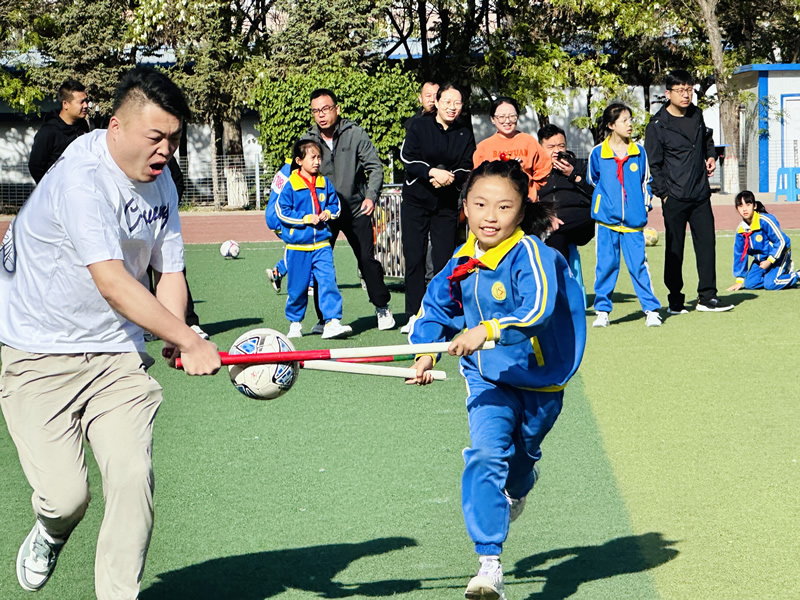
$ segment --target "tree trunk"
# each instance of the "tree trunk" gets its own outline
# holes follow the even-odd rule
[[[730,86],[724,63],[724,52],[721,28],[716,14],[718,0],[697,0],[708,37],[715,77],[719,102],[719,112],[723,143],[727,145],[725,156],[724,170],[722,184],[723,191],[730,193],[738,193],[739,189],[738,164],[739,150],[739,119],[738,108],[739,104],[737,90]]]
[[[223,197],[223,193],[220,180],[220,171],[219,164],[223,156],[223,149],[222,144],[223,130],[221,120],[217,117],[213,115],[210,119],[211,133],[211,165],[212,191],[215,210],[220,210],[222,205]]]
[[[246,208],[249,204],[248,188],[246,179],[241,126],[241,114],[239,110],[235,110],[232,118],[223,120],[223,135],[225,156],[224,161],[224,169],[227,192],[228,208]]]

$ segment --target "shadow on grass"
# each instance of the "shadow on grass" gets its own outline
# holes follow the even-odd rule
[[[201,325],[202,329],[210,336],[216,335],[228,331],[242,327],[254,325],[263,325],[263,320],[259,318],[240,318],[225,321],[209,322],[202,322]]]
[[[517,579],[529,578],[544,579],[543,589],[529,596],[525,600],[561,600],[569,597],[577,592],[581,584],[621,575],[647,571],[666,563],[675,558],[679,552],[671,546],[678,542],[663,539],[662,533],[652,532],[637,536],[629,536],[611,540],[601,545],[563,548],[530,556],[517,562],[514,570],[506,574],[506,585],[513,582],[512,575]],[[545,567],[549,561],[559,561],[555,564]]]
[[[140,600],[177,600],[181,599],[206,600],[260,600],[282,594],[289,588],[317,593],[321,598],[380,597],[413,591],[421,587],[420,580],[390,580],[348,584],[339,583],[333,579],[351,563],[361,558],[383,554],[418,545],[414,539],[402,537],[391,537],[350,544],[337,544],[263,552],[219,558],[158,575],[158,580],[139,595]]]

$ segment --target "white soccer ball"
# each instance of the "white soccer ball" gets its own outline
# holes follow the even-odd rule
[[[228,367],[231,381],[238,391],[248,397],[261,400],[269,400],[277,398],[289,390],[297,379],[299,371],[299,362],[294,362],[252,365],[232,365]],[[247,354],[281,352],[289,352],[295,350],[294,346],[284,334],[268,328],[260,328],[246,332],[237,339],[229,350],[229,354]]]
[[[240,248],[237,242],[233,240],[226,240],[220,247],[220,254],[225,258],[238,258],[240,250]]]

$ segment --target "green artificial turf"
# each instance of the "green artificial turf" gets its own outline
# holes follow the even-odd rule
[[[799,291],[737,294],[742,303],[731,314],[694,314],[667,319],[661,329],[646,329],[624,268],[618,288],[621,295],[608,330],[590,330],[586,360],[567,390],[563,413],[543,446],[542,477],[522,517],[514,523],[503,555],[508,600],[698,598],[797,598],[795,571],[798,475],[795,423],[796,307]],[[443,360],[450,379],[424,388],[405,386],[400,380],[304,371],[292,391],[272,402],[259,402],[237,394],[224,373],[212,378],[189,377],[159,364],[151,371],[166,389],[155,432],[156,522],[140,600],[302,598],[459,598],[478,564],[463,525],[460,507],[461,449],[468,445],[464,387],[454,359]],[[242,332],[257,327],[288,329],[283,313],[284,294],[276,296],[262,272],[281,256],[279,244],[243,244],[241,259],[222,261],[215,246],[187,246],[189,278],[202,324],[224,351]],[[29,491],[5,426],[0,427],[1,480],[0,599],[30,598],[16,583],[13,567],[17,549],[32,524]],[[95,541],[102,512],[102,492],[96,467],[90,459],[90,483],[95,496],[86,517],[65,548],[54,577],[36,598],[67,600],[91,598]],[[344,296],[344,320],[357,331],[351,340],[323,342],[317,335],[298,340],[298,349],[404,343],[399,331],[377,332],[373,310],[359,284],[351,251],[343,242],[336,249],[337,276]],[[729,273],[732,239],[719,238],[719,286]],[[661,282],[662,246],[649,252],[657,295],[666,297]],[[582,252],[587,282],[592,281],[592,246]],[[693,289],[693,254],[687,250],[687,289]],[[392,308],[402,311],[403,293],[394,290]],[[786,366],[764,375],[779,358]],[[312,307],[305,324],[307,332],[314,322]]]

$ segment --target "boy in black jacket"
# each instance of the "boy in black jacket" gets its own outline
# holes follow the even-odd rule
[[[666,77],[666,95],[668,104],[652,117],[646,129],[645,144],[652,176],[651,192],[661,198],[666,231],[665,240],[666,251],[664,279],[668,292],[669,314],[686,314],[682,270],[686,225],[690,226],[696,257],[699,281],[697,311],[720,312],[730,310],[734,306],[717,299],[715,260],[715,236],[714,219],[710,199],[711,193],[708,179],[716,169],[716,155],[712,137],[706,128],[701,112],[692,102],[694,80],[688,71],[675,70]]]

